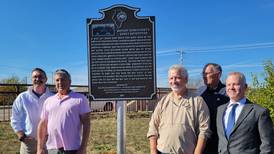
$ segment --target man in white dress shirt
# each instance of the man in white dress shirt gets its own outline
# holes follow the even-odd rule
[[[46,87],[47,77],[45,71],[40,68],[34,68],[31,75],[32,77],[32,82],[33,86],[28,88],[28,90],[19,94],[13,103],[11,121],[11,125],[18,138],[21,143],[20,154],[31,154],[36,153],[37,141],[37,130],[38,124],[40,120],[40,116],[42,109],[43,103],[48,97],[52,95]]]

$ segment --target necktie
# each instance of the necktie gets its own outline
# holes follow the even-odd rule
[[[233,126],[234,128],[235,120],[235,112],[236,108],[238,105],[239,104],[234,104],[233,103],[232,108],[229,114],[227,126],[226,133],[227,140],[228,139],[231,133]]]

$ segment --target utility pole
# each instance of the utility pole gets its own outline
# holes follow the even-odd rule
[[[183,54],[184,54],[186,53],[182,50],[184,49],[180,49],[177,51],[180,55],[180,64],[183,65]]]
[[[53,86],[54,82],[54,72],[51,72],[52,76],[52,82],[51,80]]]
[[[28,83],[27,79],[28,81],[28,77],[26,75],[25,79],[25,83],[26,85]]]

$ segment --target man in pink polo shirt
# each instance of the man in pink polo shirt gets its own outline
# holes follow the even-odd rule
[[[38,128],[38,138],[37,153],[40,154],[46,153],[53,154],[61,153],[68,154],[82,154],[86,153],[86,149],[89,135],[90,131],[90,119],[89,115],[91,110],[90,110],[87,98],[83,95],[70,90],[71,80],[70,74],[66,70],[62,69],[58,69],[55,73],[55,81],[57,92],[55,95],[50,97],[46,100],[42,110],[41,119]],[[47,147],[47,151],[44,151],[43,146],[44,148],[45,142]]]

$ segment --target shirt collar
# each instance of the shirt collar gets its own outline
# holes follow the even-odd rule
[[[232,106],[233,104],[244,105],[246,102],[246,97],[243,97],[243,98],[236,102],[232,102],[234,101],[230,100],[228,107]]]
[[[73,92],[71,89],[68,94],[61,98],[59,94],[58,95],[58,91],[55,95],[55,97],[57,97],[59,99],[63,100],[68,98],[71,97],[71,96]]]
[[[29,86],[27,90],[31,95],[36,96],[33,91],[33,87],[31,86],[30,88]],[[45,91],[40,97],[46,94],[46,93],[50,93],[50,91],[48,87],[47,86]]]

